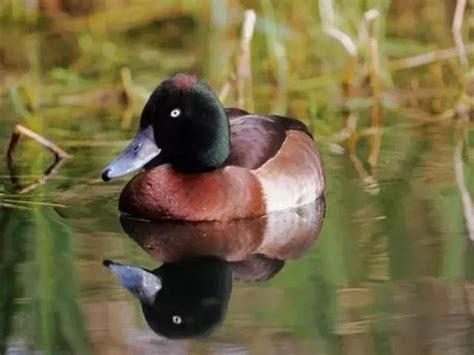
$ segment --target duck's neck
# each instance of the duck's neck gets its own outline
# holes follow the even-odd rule
[[[223,166],[230,154],[230,137],[229,124],[224,112],[222,110],[222,116],[215,120],[212,125],[202,126],[199,124],[192,124],[187,127],[187,141],[183,142],[183,146],[171,160],[171,164],[175,170],[181,173],[193,174],[212,171]]]

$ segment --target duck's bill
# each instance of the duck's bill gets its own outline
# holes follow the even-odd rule
[[[154,137],[152,125],[138,132],[137,134],[123,152],[104,169],[102,176],[103,181],[108,181],[134,172],[142,168],[153,159],[160,154],[161,150],[156,144]]]

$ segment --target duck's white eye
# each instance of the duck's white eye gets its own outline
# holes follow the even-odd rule
[[[178,108],[176,108],[172,110],[170,114],[170,115],[172,118],[176,118],[180,116],[181,112],[182,111]]]
[[[172,317],[173,323],[176,324],[181,324],[182,320],[181,317],[180,317],[176,315]]]

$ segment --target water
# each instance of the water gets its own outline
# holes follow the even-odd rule
[[[22,138],[15,152],[15,182],[5,164],[0,165],[0,354],[50,353],[55,354],[273,354],[471,354],[474,350],[474,253],[469,240],[459,184],[459,160],[471,195],[474,177],[469,159],[472,155],[472,127],[445,115],[456,106],[465,84],[456,58],[407,70],[389,71],[384,63],[383,98],[381,147],[375,168],[369,162],[379,130],[369,130],[375,106],[362,79],[349,103],[352,115],[341,109],[340,77],[346,63],[344,50],[321,32],[317,16],[300,3],[290,11],[284,5],[271,7],[264,0],[257,16],[268,20],[258,24],[253,46],[253,104],[256,111],[284,113],[301,118],[311,126],[324,158],[328,185],[325,203],[253,221],[221,225],[155,225],[118,218],[117,199],[126,179],[105,184],[99,180],[101,169],[122,149],[133,134],[143,100],[157,82],[173,71],[194,71],[207,78],[217,90],[225,80],[240,24],[239,5],[212,3],[206,11],[188,1],[175,16],[154,21],[135,19],[133,24],[109,18],[110,33],[77,22],[75,30],[61,35],[40,28],[30,31],[21,16],[1,23],[10,35],[0,39],[1,58],[0,155],[5,156],[13,125],[20,122],[48,137],[73,156],[42,184],[35,185],[53,161],[50,153],[28,138]],[[175,340],[156,334],[146,322],[139,301],[119,285],[117,278],[101,263],[106,259],[170,274],[167,290],[176,295],[162,300],[166,327],[185,311],[202,326],[200,337]],[[404,15],[396,1],[387,13],[381,12],[388,34],[379,38],[383,61],[452,46],[449,23],[443,20],[445,10],[417,0],[423,16],[409,6]],[[287,76],[278,71],[285,66],[265,49],[275,43],[266,23],[277,24],[287,52]],[[358,117],[359,140],[346,142],[337,139],[345,121]],[[120,68],[128,68],[132,76],[130,108],[123,99]],[[200,257],[194,264],[181,266],[175,261],[185,256]],[[280,73],[278,87],[268,77],[271,72]],[[208,253],[226,261],[209,260]],[[272,226],[272,233],[264,234],[265,226]],[[410,21],[420,24],[417,33]],[[212,315],[202,320],[197,314]]]

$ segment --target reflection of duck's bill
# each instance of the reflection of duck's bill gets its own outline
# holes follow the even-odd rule
[[[156,144],[153,131],[152,126],[151,126],[139,131],[130,143],[121,154],[106,167],[102,174],[103,181],[108,181],[112,179],[120,177],[136,171],[142,168],[153,159],[160,154],[161,150]]]
[[[126,288],[142,302],[146,304],[152,304],[161,288],[161,281],[159,277],[151,272],[141,268],[140,267],[124,265],[110,260],[104,260],[103,264],[117,276],[122,286]]]

